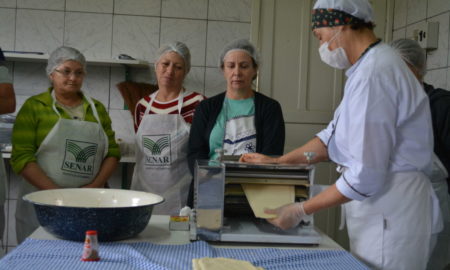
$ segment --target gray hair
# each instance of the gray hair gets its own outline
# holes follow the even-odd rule
[[[46,70],[47,75],[50,75],[57,67],[65,62],[70,60],[79,62],[83,67],[84,72],[86,69],[86,60],[82,53],[80,52],[76,49],[71,47],[61,46],[53,51],[50,55],[48,61],[47,65]]]
[[[236,50],[240,50],[246,52],[252,59],[254,68],[258,68],[260,63],[259,61],[259,57],[258,53],[256,49],[252,43],[246,39],[239,39],[231,42],[226,45],[225,46],[222,51],[220,55],[219,62],[219,68],[223,69],[224,63],[224,59],[228,52]]]
[[[390,43],[390,45],[401,57],[404,61],[414,68],[417,73],[423,78],[426,73],[426,53],[424,49],[420,47],[420,45],[416,41],[409,39],[399,39]]]
[[[156,53],[155,66],[163,55],[169,52],[174,52],[181,56],[183,59],[185,64],[186,74],[190,71],[191,65],[191,57],[189,48],[183,43],[178,41],[174,41],[176,42],[168,43],[163,45],[158,49]]]

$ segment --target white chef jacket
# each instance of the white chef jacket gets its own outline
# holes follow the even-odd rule
[[[345,86],[343,99],[335,112],[334,117],[327,127],[316,135],[327,145],[330,159],[346,169],[336,182],[337,188],[342,194],[348,198],[361,201],[377,193],[385,184],[388,173],[394,172],[417,171],[428,172],[431,168],[433,141],[429,103],[428,99],[420,84],[406,65],[392,49],[387,44],[381,44],[371,49],[346,72],[348,79]]]

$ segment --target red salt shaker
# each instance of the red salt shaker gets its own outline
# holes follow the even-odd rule
[[[81,260],[84,261],[96,261],[100,260],[99,253],[98,249],[99,249],[97,234],[97,231],[93,230],[89,230],[87,231],[86,232],[86,236],[84,244],[84,247]]]

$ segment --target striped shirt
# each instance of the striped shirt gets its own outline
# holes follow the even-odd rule
[[[194,112],[196,107],[200,102],[206,98],[206,97],[196,92],[187,92],[183,99],[183,105],[181,111],[181,115],[187,123],[191,124],[193,119]],[[149,111],[149,114],[178,114],[178,98],[177,98],[167,102],[161,102],[154,99],[152,106]],[[135,131],[137,131],[145,112],[151,101],[151,97],[148,96],[143,98],[137,103],[134,116],[134,125]]]

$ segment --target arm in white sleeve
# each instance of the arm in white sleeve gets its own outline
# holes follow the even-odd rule
[[[390,89],[391,86],[381,80],[372,78],[360,79],[356,88],[352,91],[345,94],[349,94],[345,109],[343,109],[338,123],[339,127],[336,132],[336,143],[345,154],[347,158],[345,166],[347,168],[337,181],[336,186],[339,191],[347,198],[358,200],[362,200],[375,194],[381,189],[384,184],[389,168],[391,156],[394,150],[394,146],[396,139],[396,122],[398,114],[395,89]]]

